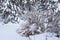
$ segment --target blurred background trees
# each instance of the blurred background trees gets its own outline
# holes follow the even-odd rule
[[[17,32],[20,34],[21,33],[25,35],[26,36],[38,34],[46,32],[58,33],[56,34],[60,35],[60,30],[59,32],[60,28],[60,11],[58,7],[59,2],[60,4],[59,0],[0,0],[0,21],[1,21],[6,24],[9,22],[16,23],[18,23],[22,29],[18,28],[20,29],[17,29]],[[24,30],[22,31],[20,33],[20,30]],[[20,21],[23,20],[22,22]],[[33,30],[32,31],[32,29],[33,29]]]

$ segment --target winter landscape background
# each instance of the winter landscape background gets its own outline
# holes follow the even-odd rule
[[[0,0],[0,40],[60,40],[60,0]]]

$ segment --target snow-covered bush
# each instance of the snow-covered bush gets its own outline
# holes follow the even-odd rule
[[[17,33],[30,37],[28,36],[38,34],[46,32],[51,32],[55,33],[60,34],[60,30],[59,32],[60,28],[60,10],[58,6],[60,3],[57,2],[60,0],[0,0],[0,17],[1,21],[3,21],[6,25],[8,22],[17,23],[21,26],[17,29]]]

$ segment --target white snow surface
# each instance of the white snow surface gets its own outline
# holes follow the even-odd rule
[[[28,40],[28,38],[24,37],[23,37],[18,34],[17,33],[16,31],[19,26],[18,24],[11,24],[13,23],[4,24],[0,23],[0,40]],[[50,37],[47,37],[47,40],[60,40],[60,38],[55,37],[54,38],[55,34],[49,33],[42,33],[42,34],[31,36],[30,35],[31,40],[46,40],[46,34],[47,35]]]

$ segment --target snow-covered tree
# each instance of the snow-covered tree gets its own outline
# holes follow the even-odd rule
[[[56,34],[60,35],[60,30],[59,32],[60,28],[60,11],[58,6],[59,4],[59,0],[0,0],[0,21],[1,21],[6,24],[7,24],[8,22],[17,23],[21,26],[17,29],[17,33],[22,34],[24,36],[30,37],[28,36],[38,34],[46,32],[58,33]]]

